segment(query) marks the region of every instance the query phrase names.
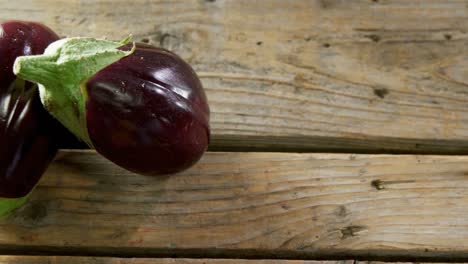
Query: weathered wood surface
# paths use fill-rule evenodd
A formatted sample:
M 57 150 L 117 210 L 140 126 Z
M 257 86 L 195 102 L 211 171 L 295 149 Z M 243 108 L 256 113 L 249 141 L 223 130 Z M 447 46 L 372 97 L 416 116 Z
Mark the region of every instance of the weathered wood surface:
M 418 0 L 409 2 L 405 0 L 356 0 L 352 1 L 334 0 L 298 1 L 271 0 L 259 1 L 186 0 L 170 1 L 127 0 L 105 1 L 77 0 L 12 1 L 0 0 L 0 19 L 26 19 L 44 22 L 64 36 L 82 35 L 120 39 L 132 32 L 137 39 L 165 47 L 178 53 L 192 64 L 201 77 L 206 88 L 212 109 L 213 149 L 243 149 L 351 151 L 381 152 L 379 151 L 434 153 L 468 153 L 468 59 L 467 55 L 468 3 L 463 0 Z
M 117 256 L 183 256 L 292 258 L 343 257 L 386 257 L 455 259 L 468 259 L 468 157 L 446 156 L 315 154 L 261 153 L 208 153 L 197 166 L 184 173 L 165 178 L 155 178 L 133 175 L 111 164 L 91 151 L 62 151 L 33 194 L 30 202 L 10 217 L 0 222 L 0 254 L 38 253 L 83 254 Z
M 370 261 L 369 261 L 355 261 L 354 264 L 391 264 L 388 262 Z M 393 264 L 427 264 L 429 263 L 413 262 L 390 262 Z M 449 262 L 445 263 L 441 262 L 436 262 L 439 264 L 449 264 L 447 263 L 457 264 L 457 263 L 458 262 Z M 461 264 L 462 263 L 458 263 L 459 264 Z M 463 263 L 465 263 L 464 261 Z
M 56 256 L 16 256 L 0 256 L 0 264 L 60 264 L 64 263 L 71 264 L 81 264 L 85 263 L 90 264 L 157 264 L 220 264 L 390 264 L 387 262 L 363 261 L 354 261 L 350 260 L 338 261 L 318 261 L 296 260 L 254 260 L 232 259 L 197 259 L 175 258 L 123 258 L 101 257 L 78 257 Z M 416 263 L 406 262 L 393 262 L 393 264 L 416 264 Z M 452 264 L 462 264 L 460 263 L 456 263 L 452 262 Z M 418 264 L 429 264 L 427 263 L 417 263 Z M 441 264 L 449 264 L 447 263 L 438 263 Z
M 50 256 L 0 256 L 0 264 L 86 264 L 163 264 L 239 264 L 353 264 L 353 261 L 312 261 L 290 260 L 253 260 L 231 259 L 191 259 L 163 258 L 159 259 L 153 258 L 123 258 L 101 257 L 84 257 Z
M 196 259 L 174 258 L 163 258 L 159 259 L 155 258 L 123 258 L 101 257 L 78 257 L 56 256 L 0 256 L 0 264 L 60 264 L 64 263 L 69 264 L 81 264 L 85 263 L 90 264 L 157 264 L 220 264 L 390 264 L 387 262 L 361 261 L 344 260 L 346 261 L 317 261 L 295 260 L 254 260 L 232 259 Z M 395 262 L 392 264 L 412 264 L 414 263 Z M 426 263 L 416 263 L 419 264 L 428 264 Z M 447 263 L 438 263 L 441 264 L 449 264 Z M 454 264 L 462 264 L 460 263 L 451 263 Z

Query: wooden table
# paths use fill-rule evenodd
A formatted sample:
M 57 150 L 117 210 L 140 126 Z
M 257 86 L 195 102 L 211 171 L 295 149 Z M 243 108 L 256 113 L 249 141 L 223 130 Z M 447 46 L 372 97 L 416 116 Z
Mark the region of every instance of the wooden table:
M 172 177 L 150 178 L 131 174 L 111 164 L 90 150 L 63 150 L 47 172 L 28 203 L 9 218 L 0 222 L 0 263 L 154 263 L 327 264 L 377 261 L 468 262 L 468 155 L 468 114 L 468 1 L 456 0 L 353 0 L 289 0 L 134 1 L 52 0 L 0 0 L 0 18 L 42 21 L 64 36 L 88 36 L 121 39 L 132 33 L 136 40 L 158 45 L 176 52 L 193 65 L 206 88 L 212 112 L 212 142 L 210 150 L 194 168 Z

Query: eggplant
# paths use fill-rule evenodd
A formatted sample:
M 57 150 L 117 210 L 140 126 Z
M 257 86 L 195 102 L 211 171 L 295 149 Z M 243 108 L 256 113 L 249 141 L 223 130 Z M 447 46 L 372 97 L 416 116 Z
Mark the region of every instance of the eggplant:
M 200 80 L 189 64 L 170 51 L 144 44 L 129 43 L 129 39 L 119 42 L 98 39 L 78 37 L 63 39 L 51 44 L 42 55 L 20 57 L 15 61 L 14 72 L 20 77 L 39 84 L 41 100 L 46 109 L 73 133 L 106 158 L 129 171 L 145 175 L 162 175 L 175 173 L 187 169 L 199 160 L 207 148 L 210 138 L 209 116 L 210 112 L 206 96 Z
M 38 23 L 19 21 L 7 21 L 0 24 L 0 216 L 4 216 L 24 203 L 32 190 L 54 157 L 59 146 L 59 141 L 57 140 L 65 129 L 41 106 L 37 85 L 16 77 L 13 72 L 13 64 L 17 57 L 26 55 L 41 54 L 49 44 L 59 39 L 53 31 L 44 25 Z

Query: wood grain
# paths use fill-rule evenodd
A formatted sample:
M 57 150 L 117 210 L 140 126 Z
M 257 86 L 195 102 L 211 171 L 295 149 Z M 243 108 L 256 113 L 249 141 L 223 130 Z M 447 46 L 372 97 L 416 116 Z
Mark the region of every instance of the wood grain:
M 0 256 L 0 264 L 56 264 L 54 263 L 80 264 L 84 263 L 91 264 L 147 264 L 151 263 L 158 264 L 187 264 L 191 263 L 198 264 L 274 264 L 355 264 L 386 264 L 389 262 L 361 261 L 354 261 L 350 260 L 342 261 L 315 261 L 293 260 L 254 260 L 232 259 L 197 259 L 175 258 L 123 258 L 101 257 L 78 257 L 56 256 L 16 256 Z M 394 262 L 394 264 L 413 264 L 410 262 Z M 453 264 L 462 264 L 460 263 L 450 262 Z M 427 263 L 417 263 L 420 264 L 429 264 Z M 438 263 L 441 264 L 449 264 L 447 263 Z
M 370 261 L 369 261 L 356 261 L 355 264 L 389 264 L 389 262 Z M 407 262 L 391 262 L 394 264 L 428 264 L 430 263 Z M 439 264 L 447 264 L 451 263 L 453 264 L 457 264 L 457 262 L 445 262 L 447 263 L 440 262 L 436 262 Z M 462 263 L 460 262 L 459 262 L 460 264 Z M 467 262 L 462 262 L 465 263 Z
M 186 259 L 166 258 L 162 259 L 148 258 L 122 258 L 100 257 L 78 257 L 56 256 L 0 256 L 0 264 L 60 264 L 64 263 L 69 264 L 145 264 L 223 264 L 353 264 L 353 261 L 312 261 L 290 260 L 253 260 L 231 259 Z
M 370 261 L 369 261 L 356 261 L 355 264 L 357 263 L 358 264 L 389 264 L 389 262 Z M 406 262 L 391 262 L 394 264 L 427 264 L 429 263 L 424 263 Z M 438 262 L 437 263 L 442 264 L 446 264 L 450 263 L 455 264 L 458 262 L 448 262 L 444 263 L 442 262 Z M 464 263 L 466 263 L 465 261 Z
M 468 78 L 467 38 L 468 18 L 467 2 L 463 0 L 419 0 L 409 3 L 405 0 L 383 0 L 379 1 L 359 0 L 348 1 L 336 0 L 294 1 L 272 0 L 259 1 L 147 0 L 126 1 L 56 0 L 33 1 L 21 0 L 14 1 L 0 0 L 2 19 L 26 19 L 44 22 L 64 36 L 84 35 L 120 39 L 133 32 L 135 39 L 164 47 L 176 52 L 192 64 L 199 74 L 207 91 L 212 111 L 213 150 L 264 150 L 384 152 L 433 153 L 468 153 Z
M 163 258 L 159 259 L 153 258 L 123 258 L 101 257 L 78 257 L 56 256 L 0 256 L 0 264 L 53 264 L 57 263 L 77 264 L 81 264 L 85 263 L 90 264 L 147 264 L 151 263 L 158 264 L 187 264 L 191 263 L 198 264 L 274 264 L 355 264 L 386 264 L 389 262 L 361 261 L 354 261 L 350 260 L 344 261 L 314 261 L 292 260 L 254 260 L 232 259 L 197 259 L 175 258 Z M 394 264 L 413 264 L 410 262 L 394 262 Z M 450 262 L 453 264 L 457 264 L 459 263 Z M 429 264 L 427 263 L 417 263 L 420 264 Z M 447 263 L 438 263 L 441 264 L 449 264 Z
M 315 258 L 347 258 L 364 257 L 368 259 L 409 258 L 446 260 L 451 259 L 468 260 L 468 157 L 453 156 L 313 154 L 270 153 L 208 153 L 199 164 L 187 172 L 169 177 L 155 178 L 133 175 L 111 164 L 92 151 L 62 151 L 33 194 L 30 202 L 10 217 L 0 222 L 0 254 L 50 254 L 159 257 L 163 256 L 232 258 L 237 257 L 306 259 Z

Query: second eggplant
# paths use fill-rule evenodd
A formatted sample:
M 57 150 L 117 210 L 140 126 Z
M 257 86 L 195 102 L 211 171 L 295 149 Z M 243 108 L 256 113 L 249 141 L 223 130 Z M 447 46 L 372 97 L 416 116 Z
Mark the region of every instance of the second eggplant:
M 104 156 L 118 165 L 136 173 L 148 175 L 157 175 L 173 173 L 186 169 L 198 161 L 208 147 L 210 136 L 208 102 L 201 83 L 193 69 L 177 55 L 166 50 L 142 44 L 127 44 L 128 40 L 117 42 L 87 38 L 71 38 L 58 41 L 50 45 L 42 56 L 30 56 L 18 58 L 13 71 L 21 77 L 39 84 L 42 102 L 48 111 L 58 119 L 76 135 Z
M 59 39 L 55 33 L 43 24 L 23 21 L 6 21 L 0 24 L 0 216 L 6 215 L 16 208 L 23 204 L 54 157 L 60 145 L 60 140 L 71 134 L 43 108 L 39 96 L 37 85 L 16 77 L 13 72 L 13 66 L 15 59 L 19 56 L 41 54 L 49 44 Z

